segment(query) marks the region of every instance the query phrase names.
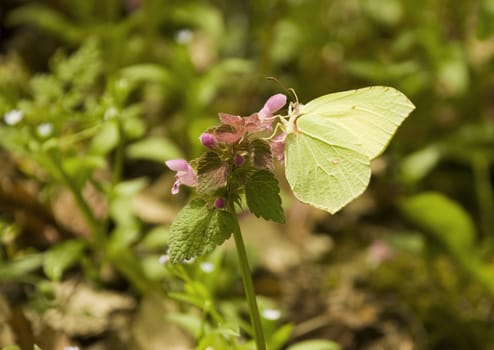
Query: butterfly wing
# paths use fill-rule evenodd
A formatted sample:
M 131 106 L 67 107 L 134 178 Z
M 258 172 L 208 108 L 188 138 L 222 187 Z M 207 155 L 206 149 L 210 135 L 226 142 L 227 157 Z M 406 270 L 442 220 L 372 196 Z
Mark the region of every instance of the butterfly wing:
M 285 170 L 287 179 L 296 197 L 301 201 L 331 213 L 335 213 L 353 199 L 362 193 L 368 185 L 370 177 L 369 157 L 361 152 L 358 144 L 351 144 L 351 147 L 343 147 L 334 143 L 330 143 L 304 133 L 288 134 L 287 139 L 285 157 Z M 317 124 L 301 120 L 305 130 L 310 130 L 320 128 Z M 343 138 L 352 136 L 343 131 L 339 135 Z
M 311 101 L 306 105 L 300 105 L 300 115 L 295 121 L 294 131 L 288 135 L 285 156 L 285 168 L 287 179 L 295 195 L 299 200 L 332 213 L 336 212 L 362 193 L 367 187 L 370 177 L 370 160 L 376 157 L 383 152 L 397 128 L 415 107 L 401 92 L 389 87 L 376 86 L 326 95 Z
M 300 115 L 296 126 L 301 129 L 300 123 L 304 118 L 316 121 L 320 124 L 330 125 L 334 130 L 346 130 L 349 134 L 353 135 L 352 140 L 361 144 L 363 152 L 372 160 L 383 152 L 398 127 L 415 107 L 405 95 L 394 88 L 381 86 L 375 86 L 330 94 L 315 99 L 300 108 Z M 334 144 L 336 136 L 328 136 L 327 141 Z M 345 142 L 336 141 L 339 146 L 346 147 Z

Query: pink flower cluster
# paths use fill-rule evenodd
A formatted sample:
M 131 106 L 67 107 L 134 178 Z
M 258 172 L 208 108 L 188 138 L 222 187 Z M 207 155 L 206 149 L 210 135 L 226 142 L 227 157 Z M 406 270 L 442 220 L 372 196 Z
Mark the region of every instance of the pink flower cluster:
M 277 116 L 274 114 L 278 111 L 286 104 L 286 96 L 282 94 L 277 94 L 270 97 L 259 112 L 253 114 L 247 117 L 243 117 L 224 113 L 219 113 L 219 118 L 222 124 L 218 127 L 201 134 L 199 138 L 202 144 L 209 149 L 213 149 L 219 144 L 232 144 L 237 142 L 244 138 L 246 134 L 260 132 L 265 130 L 272 131 L 272 125 Z M 172 194 L 177 194 L 181 185 L 185 185 L 190 187 L 194 187 L 198 185 L 197 176 L 191 166 L 186 160 L 181 159 L 167 160 L 166 165 L 172 170 L 177 172 L 175 176 L 176 180 L 171 190 Z M 271 141 L 271 149 L 273 156 L 279 160 L 283 160 L 284 144 L 285 135 L 281 134 Z M 237 166 L 243 164 L 244 158 L 240 159 L 241 155 L 237 155 L 234 161 Z

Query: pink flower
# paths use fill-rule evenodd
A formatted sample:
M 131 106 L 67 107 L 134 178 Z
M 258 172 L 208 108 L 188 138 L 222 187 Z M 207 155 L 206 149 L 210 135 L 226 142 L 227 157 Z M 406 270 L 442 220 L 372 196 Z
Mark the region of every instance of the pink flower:
M 242 117 L 237 115 L 233 115 L 225 113 L 219 113 L 219 117 L 221 122 L 222 122 L 222 126 L 218 127 L 215 132 L 215 136 L 218 142 L 227 143 L 234 143 L 241 139 L 247 132 L 258 132 L 263 130 L 264 128 L 261 124 L 257 113 L 247 117 Z
M 271 128 L 271 125 L 274 118 L 274 114 L 283 107 L 286 103 L 287 97 L 283 94 L 275 94 L 268 99 L 261 110 L 257 113 L 261 124 L 265 128 Z
M 216 140 L 213 134 L 205 132 L 200 135 L 200 140 L 203 145 L 211 149 L 212 147 L 213 149 L 216 144 Z
M 271 152 L 274 158 L 275 158 L 279 161 L 284 161 L 285 141 L 286 137 L 286 133 L 281 133 L 272 139 L 270 144 L 271 148 Z
M 165 162 L 166 166 L 170 169 L 177 172 L 175 176 L 176 180 L 172 187 L 171 193 L 175 195 L 179 192 L 179 188 L 182 184 L 190 187 L 194 187 L 198 185 L 197 175 L 195 174 L 193 169 L 187 161 L 182 159 L 177 159 L 173 160 L 169 160 Z
M 234 158 L 234 162 L 236 166 L 240 166 L 244 164 L 245 162 L 245 157 L 239 154 L 236 154 Z

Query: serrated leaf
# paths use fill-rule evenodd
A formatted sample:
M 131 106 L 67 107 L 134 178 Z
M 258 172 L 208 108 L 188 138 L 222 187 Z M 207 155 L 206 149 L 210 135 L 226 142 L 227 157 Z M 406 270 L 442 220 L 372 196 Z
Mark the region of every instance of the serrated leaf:
M 259 168 L 263 168 L 272 169 L 273 165 L 273 161 L 272 157 L 271 148 L 268 142 L 260 139 L 255 139 L 251 144 L 253 165 Z
M 201 193 L 209 193 L 214 191 L 226 185 L 227 177 L 227 169 L 226 164 L 222 161 L 217 153 L 213 152 L 208 152 L 199 158 L 197 169 L 198 178 L 198 182 L 197 191 Z
M 261 217 L 267 220 L 271 220 L 280 223 L 285 223 L 285 217 L 281 204 L 280 191 L 278 182 L 272 173 L 266 170 L 258 170 L 246 177 L 245 191 L 247 204 L 251 212 L 257 217 Z
M 202 255 L 212 250 L 218 245 L 222 244 L 231 234 L 235 227 L 235 219 L 229 212 L 208 207 L 206 202 L 200 199 L 197 199 L 192 201 L 181 210 L 172 224 L 170 228 L 169 245 L 169 250 L 170 262 L 175 263 Z

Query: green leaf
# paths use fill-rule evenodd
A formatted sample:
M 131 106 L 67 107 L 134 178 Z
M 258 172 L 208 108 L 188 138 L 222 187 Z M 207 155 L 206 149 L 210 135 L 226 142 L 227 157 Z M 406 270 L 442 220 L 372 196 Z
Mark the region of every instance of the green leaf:
M 472 220 L 466 211 L 459 205 L 450 199 L 439 193 L 431 192 L 426 192 L 407 199 L 402 202 L 400 207 L 403 212 L 410 220 L 442 241 L 451 252 L 460 257 L 470 252 L 473 247 L 475 234 L 475 229 Z
M 218 245 L 222 244 L 231 234 L 235 227 L 235 219 L 229 212 L 208 207 L 207 203 L 200 199 L 193 200 L 181 210 L 170 227 L 169 250 L 170 262 L 175 263 L 198 256 L 202 255 L 212 250 Z
M 169 84 L 172 82 L 172 78 L 168 70 L 166 70 L 163 66 L 159 65 L 151 64 L 136 64 L 122 69 L 120 72 L 124 78 L 134 81 L 151 82 L 161 83 L 165 84 Z
M 280 191 L 278 182 L 272 173 L 266 170 L 258 170 L 247 176 L 245 187 L 245 191 L 247 204 L 251 212 L 257 217 L 261 217 L 267 220 L 271 220 L 280 223 L 285 223 L 285 217 L 281 204 Z
M 213 152 L 208 152 L 199 158 L 197 169 L 198 181 L 197 191 L 201 193 L 210 193 L 215 191 L 220 188 L 224 187 L 226 185 L 227 177 L 227 169 L 226 164 L 222 161 L 217 153 Z
M 31 254 L 13 261 L 5 263 L 0 261 L 0 282 L 5 282 L 15 280 L 21 280 L 28 274 L 39 268 L 42 264 L 43 260 L 43 254 Z
M 284 324 L 284 325 L 277 329 L 275 331 L 269 338 L 269 348 L 272 349 L 281 349 L 283 346 L 289 339 L 293 332 L 294 326 L 293 324 Z
M 412 183 L 416 183 L 425 177 L 439 162 L 442 154 L 440 147 L 436 145 L 431 145 L 427 147 L 419 150 L 409 155 L 401 161 L 400 174 L 404 182 L 412 184 Z
M 303 341 L 293 345 L 287 348 L 287 350 L 340 350 L 341 348 L 338 344 L 332 341 L 321 339 L 313 339 L 311 340 Z
M 150 137 L 132 144 L 128 147 L 126 152 L 128 157 L 134 159 L 143 159 L 160 162 L 161 163 L 167 159 L 172 159 L 181 158 L 182 154 L 175 144 L 163 137 Z
M 119 136 L 118 127 L 114 120 L 110 120 L 102 125 L 98 132 L 93 138 L 90 145 L 90 151 L 94 154 L 105 155 L 113 149 L 115 148 L 119 141 Z
M 11 345 L 3 347 L 2 348 L 1 350 L 21 350 L 20 347 L 19 347 L 16 345 Z
M 74 26 L 72 21 L 60 14 L 62 13 L 49 7 L 38 4 L 33 4 L 20 7 L 10 13 L 8 19 L 8 24 L 13 25 L 28 24 L 32 26 L 35 26 L 47 32 L 68 43 L 77 43 L 86 35 L 82 29 Z
M 175 312 L 172 312 L 165 315 L 166 319 L 178 325 L 192 334 L 195 335 L 199 334 L 202 326 L 203 326 L 203 320 L 197 315 L 187 314 Z
M 44 254 L 43 265 L 43 269 L 45 273 L 51 280 L 58 281 L 60 280 L 65 270 L 66 270 L 76 263 L 81 256 L 86 245 L 85 241 L 79 240 L 71 240 L 59 244 L 52 248 Z

